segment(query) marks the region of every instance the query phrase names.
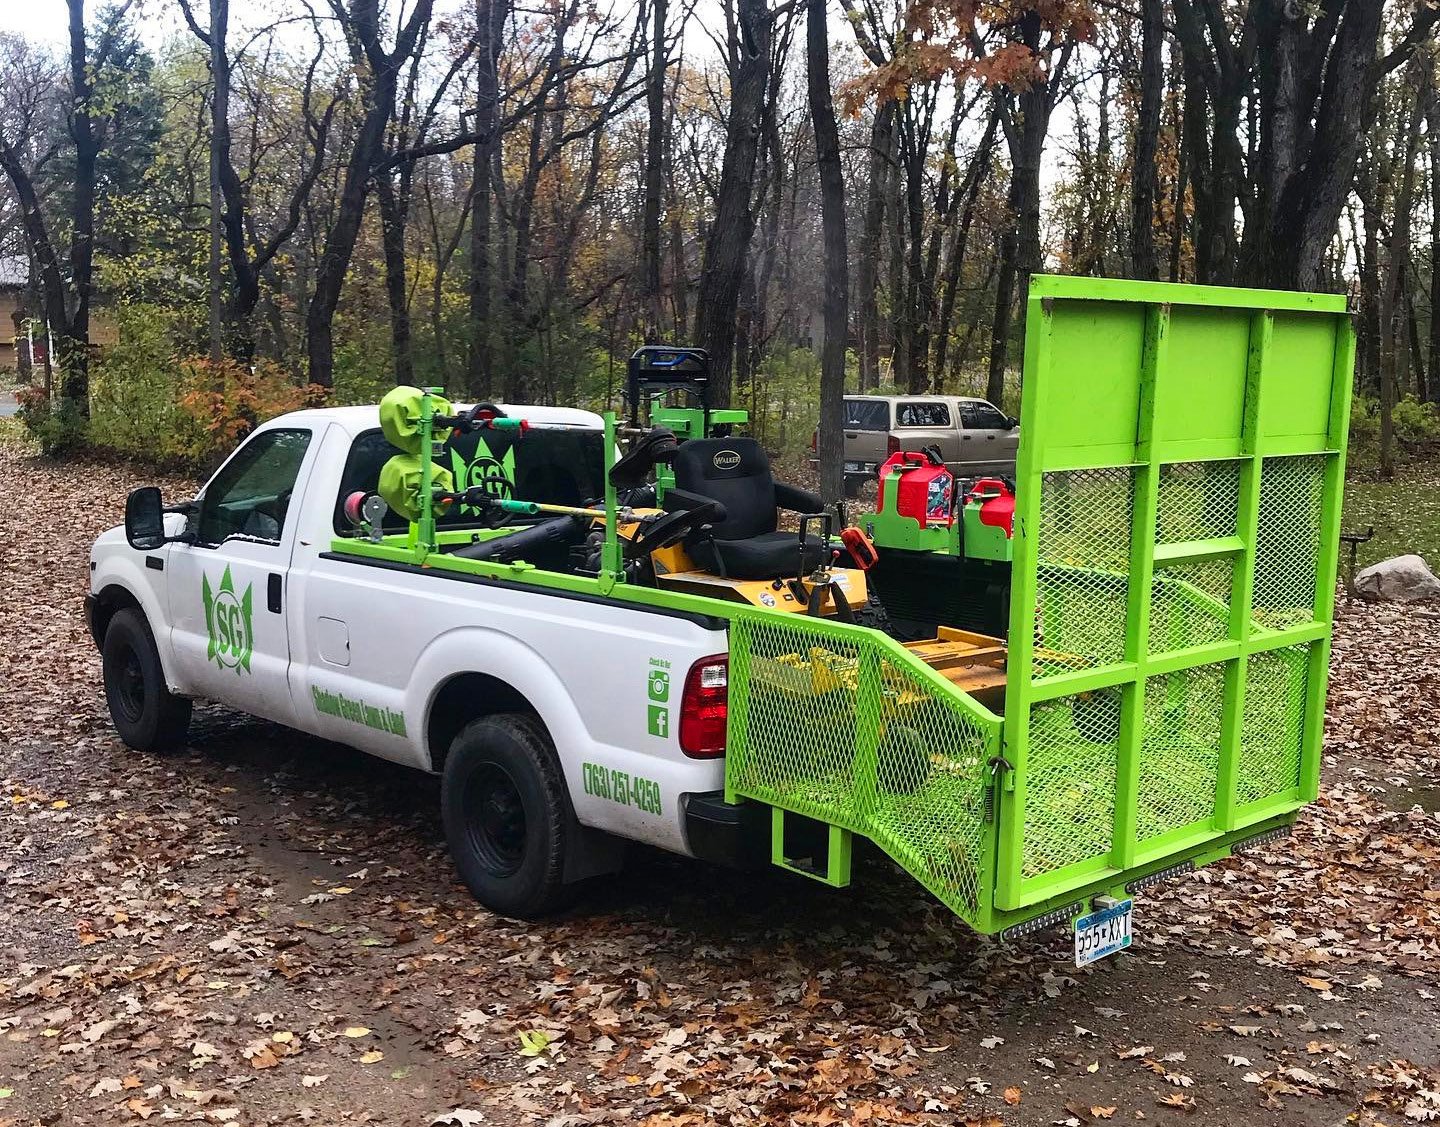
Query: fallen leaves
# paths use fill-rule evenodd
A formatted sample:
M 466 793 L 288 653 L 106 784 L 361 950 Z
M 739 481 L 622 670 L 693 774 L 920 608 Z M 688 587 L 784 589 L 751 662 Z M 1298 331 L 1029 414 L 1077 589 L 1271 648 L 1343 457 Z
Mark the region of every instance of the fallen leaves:
M 193 753 L 163 760 L 126 753 L 112 735 L 78 604 L 89 537 L 118 518 L 135 475 L 111 466 L 51 468 L 0 447 L 0 479 L 28 504 L 0 510 L 0 565 L 12 607 L 0 612 L 0 858 L 0 938 L 18 953 L 0 972 L 0 1036 L 37 1062 L 0 1093 L 24 1111 L 33 1089 L 86 1122 L 197 1119 L 248 1124 L 284 1107 L 299 1121 L 338 1122 L 361 1105 L 379 1122 L 595 1124 L 845 1127 L 1149 1120 L 1335 1122 L 1350 1112 L 1440 1123 L 1440 1077 L 1402 1059 L 1396 1031 L 1435 1018 L 1434 996 L 1415 988 L 1440 968 L 1440 818 L 1388 807 L 1379 785 L 1395 773 L 1434 777 L 1440 694 L 1439 622 L 1357 607 L 1339 633 L 1323 801 L 1303 815 L 1294 837 L 1148 891 L 1136 901 L 1144 929 L 1128 962 L 1075 971 L 1059 932 L 1004 946 L 976 939 L 909 882 L 857 856 L 855 889 L 842 896 L 767 873 L 732 877 L 650 854 L 574 918 L 521 926 L 483 912 L 456 883 L 439 847 L 433 782 L 202 704 Z M 1349 765 L 1367 757 L 1380 765 L 1362 778 Z

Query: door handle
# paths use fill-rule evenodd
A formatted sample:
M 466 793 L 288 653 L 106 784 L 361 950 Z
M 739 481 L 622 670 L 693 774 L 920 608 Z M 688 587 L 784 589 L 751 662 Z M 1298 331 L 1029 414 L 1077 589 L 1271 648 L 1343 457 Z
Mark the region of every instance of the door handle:
M 986 435 L 988 441 L 994 441 L 996 437 L 994 434 Z
M 858 432 L 847 432 L 843 433 L 845 437 L 851 439 L 858 439 L 859 435 Z
M 270 612 L 280 614 L 282 609 L 282 576 L 277 573 L 270 573 L 268 577 L 267 592 L 267 607 Z
M 962 441 L 969 441 L 973 436 L 969 434 L 961 434 Z

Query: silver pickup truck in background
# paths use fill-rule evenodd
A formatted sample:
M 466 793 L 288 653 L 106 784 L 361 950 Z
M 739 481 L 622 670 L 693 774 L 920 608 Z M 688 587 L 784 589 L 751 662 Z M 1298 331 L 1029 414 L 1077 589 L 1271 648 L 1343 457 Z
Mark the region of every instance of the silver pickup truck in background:
M 844 466 L 846 495 L 855 498 L 865 482 L 875 480 L 877 467 L 895 452 L 937 446 L 946 465 L 959 476 L 1013 474 L 1019 438 L 1018 420 L 983 399 L 940 395 L 918 396 L 847 396 L 844 400 Z

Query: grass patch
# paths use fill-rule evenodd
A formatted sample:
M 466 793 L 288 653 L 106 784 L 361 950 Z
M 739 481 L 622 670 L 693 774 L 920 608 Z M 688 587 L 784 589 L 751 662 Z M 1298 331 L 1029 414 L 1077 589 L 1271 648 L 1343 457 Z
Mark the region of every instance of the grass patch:
M 1347 532 L 1361 532 L 1373 525 L 1375 538 L 1359 547 L 1357 558 L 1360 567 L 1402 554 L 1413 553 L 1421 555 L 1434 571 L 1440 568 L 1440 463 L 1426 462 L 1400 467 L 1393 481 L 1351 480 L 1346 483 L 1342 527 Z M 1346 549 L 1342 546 L 1342 566 Z

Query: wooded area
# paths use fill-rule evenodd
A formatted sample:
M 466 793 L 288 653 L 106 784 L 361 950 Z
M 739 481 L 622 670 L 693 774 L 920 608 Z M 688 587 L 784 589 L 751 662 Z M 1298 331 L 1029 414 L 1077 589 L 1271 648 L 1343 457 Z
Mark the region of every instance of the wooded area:
M 467 397 L 596 405 L 617 402 L 624 359 L 642 341 L 696 342 L 712 352 L 717 402 L 749 406 L 763 441 L 781 452 L 807 442 L 820 408 L 837 421 L 841 390 L 970 391 L 1015 408 L 1022 295 L 1033 270 L 1350 292 L 1360 316 L 1359 411 L 1373 413 L 1385 473 L 1392 467 L 1397 434 L 1430 429 L 1440 397 L 1440 102 L 1433 3 L 1347 0 L 1137 0 L 943 5 L 931 0 L 741 0 L 717 6 L 662 0 L 593 8 L 574 0 L 418 0 L 394 7 L 372 0 L 293 1 L 266 14 L 228 0 L 69 0 L 69 50 L 0 36 L 0 254 L 29 261 L 29 308 L 52 339 L 43 392 L 25 393 L 25 416 L 54 448 L 89 416 L 92 442 L 200 461 L 262 415 L 318 397 L 367 402 L 393 381 L 438 384 Z M 114 310 L 121 341 L 91 360 L 92 309 Z M 838 472 L 838 425 L 821 427 L 821 462 Z M 145 21 L 179 11 L 176 35 L 153 43 Z

